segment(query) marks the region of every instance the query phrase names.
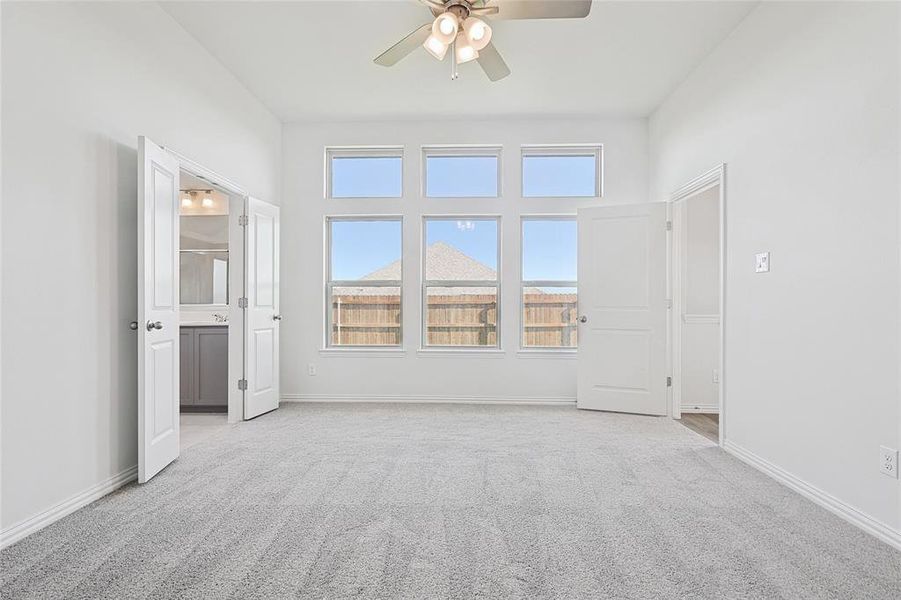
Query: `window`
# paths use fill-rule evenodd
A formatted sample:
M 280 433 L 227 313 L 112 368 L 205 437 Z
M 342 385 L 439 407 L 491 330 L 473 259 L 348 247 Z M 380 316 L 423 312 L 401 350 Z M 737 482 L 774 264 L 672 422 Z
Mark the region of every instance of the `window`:
M 403 148 L 387 147 L 385 148 L 327 148 L 326 153 L 327 172 L 326 181 L 326 198 L 401 198 L 403 194 L 402 188 L 403 170 Z
M 541 349 L 577 348 L 578 321 L 577 282 L 577 226 L 575 217 L 522 217 L 522 321 L 521 344 L 523 348 Z
M 592 146 L 564 146 L 522 147 L 522 197 L 600 197 L 602 193 L 602 147 L 598 145 Z
M 402 346 L 402 221 L 400 217 L 332 217 L 327 220 L 327 240 L 328 254 L 326 296 L 326 344 L 330 347 L 355 346 Z
M 423 147 L 423 195 L 430 198 L 492 198 L 500 196 L 500 163 L 501 147 Z
M 493 217 L 428 217 L 424 219 L 423 278 L 423 347 L 499 347 L 499 306 L 500 286 L 498 276 L 499 252 L 499 218 Z

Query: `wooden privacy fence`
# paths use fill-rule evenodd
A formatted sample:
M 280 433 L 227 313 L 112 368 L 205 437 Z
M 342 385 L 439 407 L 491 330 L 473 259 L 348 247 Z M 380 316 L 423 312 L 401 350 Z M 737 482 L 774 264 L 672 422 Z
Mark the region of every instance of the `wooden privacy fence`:
M 427 299 L 427 344 L 439 346 L 493 346 L 497 344 L 497 298 L 495 294 L 466 294 L 446 295 L 428 294 Z M 364 346 L 399 345 L 401 338 L 401 300 L 399 294 L 373 295 L 336 294 L 331 298 L 331 345 L 360 345 Z M 577 294 L 525 293 L 523 300 L 523 345 L 527 347 L 575 347 L 577 343 Z
M 577 294 L 555 294 L 526 292 L 523 297 L 523 338 L 522 342 L 524 347 L 576 347 L 578 331 L 578 309 Z

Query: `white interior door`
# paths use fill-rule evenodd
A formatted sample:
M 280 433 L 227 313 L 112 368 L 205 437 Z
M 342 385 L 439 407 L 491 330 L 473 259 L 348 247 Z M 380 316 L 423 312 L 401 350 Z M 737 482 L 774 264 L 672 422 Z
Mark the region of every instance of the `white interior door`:
M 279 407 L 279 333 L 281 316 L 279 312 L 279 208 L 254 198 L 248 198 L 246 209 L 246 278 L 247 302 L 245 348 L 246 366 L 245 370 L 246 386 L 244 394 L 244 419 L 250 419 Z
M 140 137 L 138 143 L 138 263 L 139 303 L 138 317 L 139 349 L 138 355 L 139 393 L 138 428 L 139 438 L 138 481 L 143 484 L 179 456 L 179 261 L 178 257 L 179 229 L 179 163 L 174 157 L 147 138 Z
M 666 333 L 667 311 L 666 284 L 666 203 L 651 203 L 579 209 L 578 214 L 578 289 L 581 312 L 579 338 L 577 404 L 579 408 L 656 415 L 666 415 Z

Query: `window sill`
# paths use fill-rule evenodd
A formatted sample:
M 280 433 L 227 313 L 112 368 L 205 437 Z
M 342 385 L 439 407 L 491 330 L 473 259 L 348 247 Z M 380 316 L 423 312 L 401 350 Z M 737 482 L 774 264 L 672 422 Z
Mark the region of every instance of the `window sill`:
M 438 347 L 434 348 L 420 348 L 417 352 L 418 356 L 436 358 L 503 358 L 506 354 L 505 350 L 494 348 L 447 348 Z
M 578 349 L 519 349 L 517 353 L 518 358 L 535 359 L 551 359 L 574 360 L 578 357 Z
M 345 348 L 324 348 L 319 350 L 320 356 L 330 357 L 333 356 L 361 356 L 372 357 L 401 358 L 406 356 L 406 350 L 402 348 L 387 348 L 365 347 L 349 347 Z

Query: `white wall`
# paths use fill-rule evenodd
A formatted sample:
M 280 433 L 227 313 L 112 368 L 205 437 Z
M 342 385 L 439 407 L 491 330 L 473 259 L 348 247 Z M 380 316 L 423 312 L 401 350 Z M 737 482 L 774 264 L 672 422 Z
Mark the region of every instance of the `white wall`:
M 862 520 L 897 536 L 901 521 L 899 482 L 878 473 L 878 446 L 899 447 L 899 127 L 899 5 L 895 3 L 761 3 L 650 118 L 652 199 L 664 199 L 676 188 L 720 162 L 727 163 L 725 425 L 728 444 L 747 451 L 842 507 L 863 511 Z M 754 273 L 754 253 L 771 251 L 771 273 Z
M 681 313 L 681 379 L 677 373 L 676 384 L 681 386 L 681 406 L 684 411 L 713 412 L 718 411 L 719 397 L 719 385 L 714 380 L 714 372 L 719 370 L 720 335 L 719 312 L 719 268 L 719 185 L 706 191 L 681 201 L 677 210 L 681 210 L 677 234 L 683 236 L 683 261 L 682 300 L 675 302 Z
M 520 198 L 520 145 L 525 144 L 576 143 L 604 143 L 606 202 L 642 202 L 647 200 L 647 128 L 645 119 L 597 121 L 475 121 L 296 124 L 285 127 L 284 200 L 282 211 L 282 392 L 289 399 L 362 397 L 400 400 L 411 399 L 461 398 L 574 401 L 576 381 L 574 356 L 555 358 L 527 358 L 519 354 L 519 215 L 530 213 L 574 213 L 577 207 L 597 204 L 596 200 L 563 199 L 548 201 Z M 499 213 L 502 217 L 501 304 L 501 343 L 504 353 L 497 355 L 450 356 L 420 353 L 420 234 L 421 214 Z M 326 214 L 404 214 L 404 307 L 405 355 L 378 358 L 365 354 L 338 356 L 320 353 L 324 338 L 323 251 L 323 224 Z M 425 144 L 466 144 L 503 144 L 503 198 L 458 201 L 420 198 L 420 147 Z M 404 145 L 406 149 L 404 183 L 406 197 L 400 200 L 327 200 L 323 199 L 324 147 L 331 145 Z M 319 373 L 312 377 L 306 373 L 311 362 Z
M 136 140 L 140 133 L 173 148 L 237 182 L 259 197 L 278 202 L 280 194 L 281 126 L 275 118 L 154 3 L 46 4 L 2 4 L 2 161 L 3 178 L 2 367 L 2 527 L 3 531 L 137 464 L 136 337 L 127 326 L 136 316 Z

